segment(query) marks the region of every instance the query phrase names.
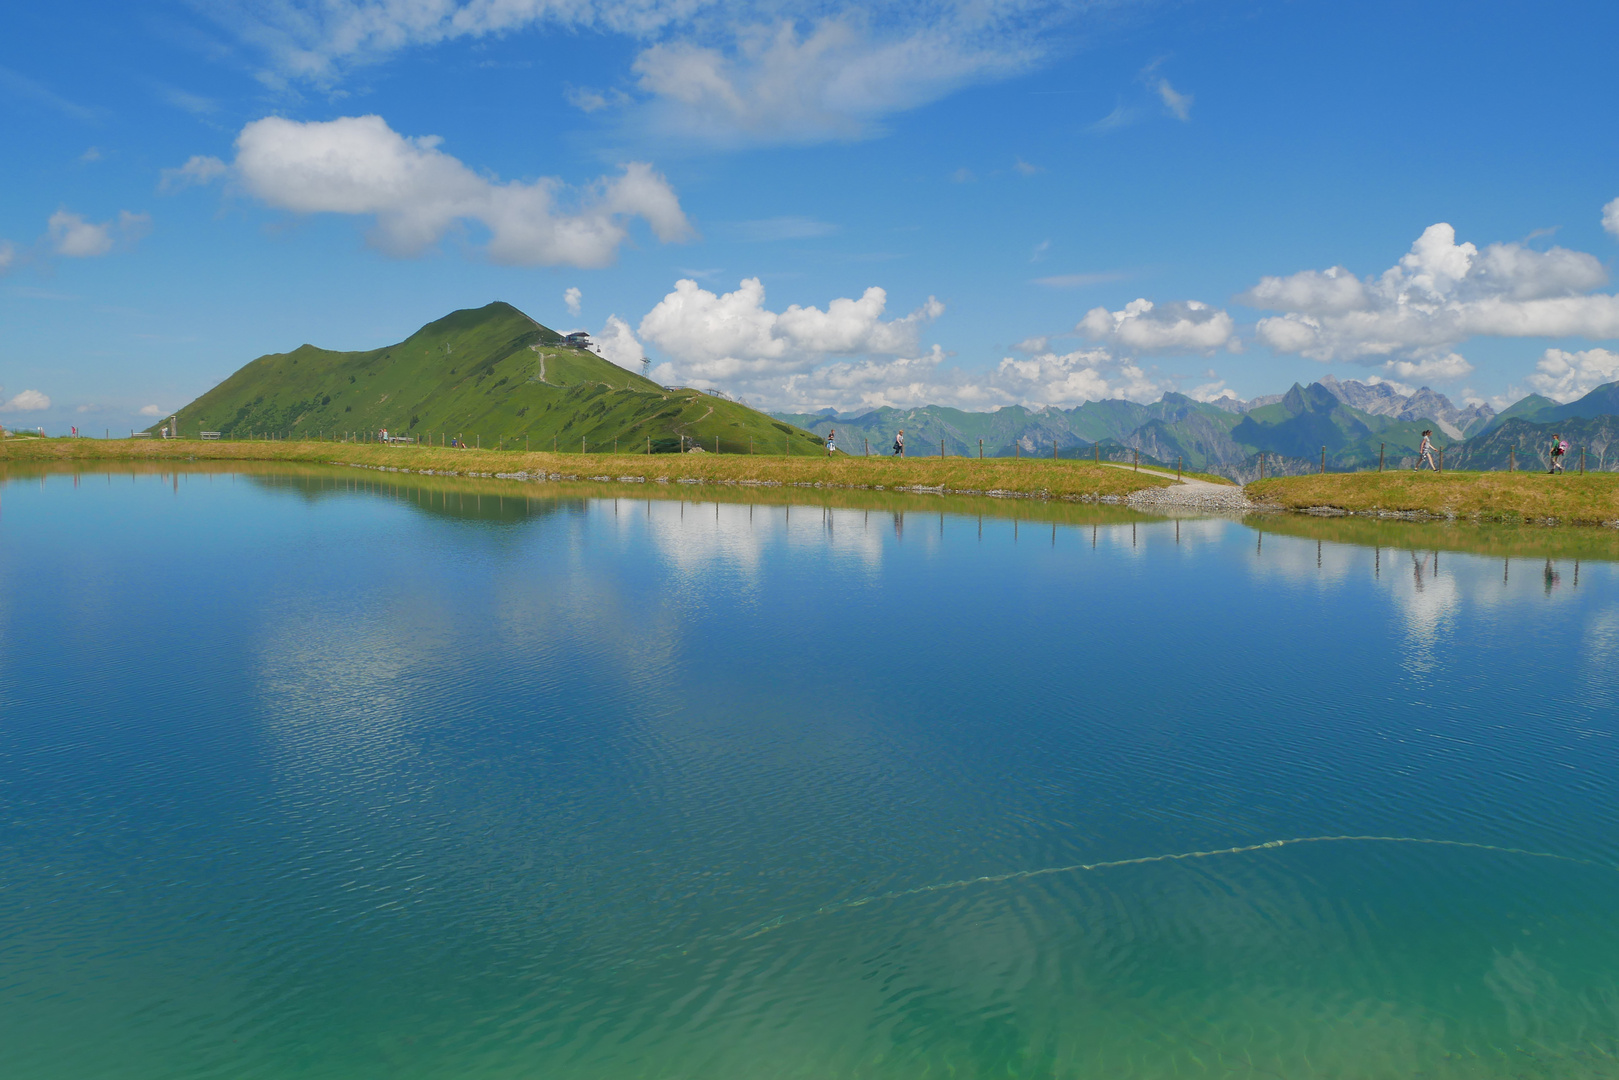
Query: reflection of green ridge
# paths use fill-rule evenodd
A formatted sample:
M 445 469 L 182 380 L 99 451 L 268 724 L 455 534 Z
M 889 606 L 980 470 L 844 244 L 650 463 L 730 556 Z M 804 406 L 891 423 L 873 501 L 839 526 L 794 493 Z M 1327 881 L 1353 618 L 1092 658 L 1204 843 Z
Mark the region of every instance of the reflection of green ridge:
M 248 477 L 249 482 L 270 490 L 292 492 L 310 504 L 338 497 L 375 495 L 429 514 L 470 521 L 515 523 L 548 517 L 558 513 L 578 513 L 585 510 L 588 499 L 571 491 L 565 496 L 554 494 L 536 495 L 525 485 L 501 482 L 489 489 L 474 483 L 424 483 L 402 484 L 376 474 L 345 470 L 343 475 L 335 471 L 294 475 L 279 474 Z
M 1269 514 L 1249 518 L 1249 525 L 1264 533 L 1360 546 L 1429 551 L 1435 550 L 1494 557 L 1574 558 L 1598 561 L 1619 561 L 1619 531 L 1608 529 L 1582 529 L 1455 522 L 1424 522 L 1370 519 L 1350 516 L 1327 518 L 1296 514 Z

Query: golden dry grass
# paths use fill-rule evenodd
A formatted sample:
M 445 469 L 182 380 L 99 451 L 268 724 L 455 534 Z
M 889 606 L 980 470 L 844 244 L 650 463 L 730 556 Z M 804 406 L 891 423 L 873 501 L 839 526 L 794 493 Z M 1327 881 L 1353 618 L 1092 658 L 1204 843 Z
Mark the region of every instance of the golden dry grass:
M 1350 511 L 1420 512 L 1440 516 L 1496 521 L 1551 521 L 1578 524 L 1598 524 L 1619 521 L 1619 473 L 1549 475 L 1530 472 L 1399 472 L 1312 475 L 1269 479 L 1246 486 L 1251 499 L 1292 509 L 1332 507 Z
M 1164 477 L 1080 461 L 1036 459 L 910 458 L 837 456 L 832 458 L 726 454 L 624 455 L 475 450 L 319 442 L 43 439 L 0 442 L 0 462 L 71 462 L 254 461 L 351 464 L 470 475 L 511 473 L 556 474 L 573 479 L 640 477 L 649 480 L 774 484 L 873 489 L 925 488 L 953 492 L 1001 492 L 1057 498 L 1116 496 L 1173 483 Z

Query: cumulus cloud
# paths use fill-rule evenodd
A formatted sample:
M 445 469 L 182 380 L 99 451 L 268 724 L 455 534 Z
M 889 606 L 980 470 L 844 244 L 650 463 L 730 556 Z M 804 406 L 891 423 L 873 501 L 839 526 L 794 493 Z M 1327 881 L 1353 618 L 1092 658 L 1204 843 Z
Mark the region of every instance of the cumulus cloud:
M 206 185 L 224 176 L 228 171 L 226 163 L 215 156 L 193 155 L 181 167 L 162 169 L 158 191 L 165 193 L 170 193 L 195 185 Z
M 1536 365 L 1536 371 L 1526 380 L 1534 391 L 1560 402 L 1569 402 L 1583 396 L 1598 386 L 1619 379 L 1619 353 L 1601 347 L 1573 353 L 1552 347 L 1546 350 Z
M 637 372 L 642 372 L 645 352 L 628 323 L 615 314 L 610 314 L 602 331 L 595 339 L 596 348 L 601 356 L 620 367 Z
M 1427 228 L 1397 264 L 1379 275 L 1360 280 L 1343 267 L 1265 278 L 1237 300 L 1251 306 L 1283 313 L 1258 320 L 1258 338 L 1278 352 L 1299 354 L 1323 361 L 1417 355 L 1413 362 L 1421 364 L 1423 353 L 1439 354 L 1474 336 L 1611 338 L 1619 335 L 1619 297 L 1593 291 L 1607 284 L 1607 271 L 1596 257 L 1556 246 L 1541 253 L 1517 243 L 1495 243 L 1481 249 L 1471 243 L 1457 243 L 1453 227 L 1441 222 Z
M 1060 354 L 1048 351 L 1026 358 L 1005 358 L 992 370 L 976 372 L 945 366 L 946 354 L 936 345 L 920 355 L 830 362 L 792 375 L 773 386 L 755 386 L 754 397 L 771 408 L 790 411 L 814 411 L 829 407 L 848 412 L 888 406 L 906 408 L 935 404 L 982 412 L 1010 405 L 1070 407 L 1089 400 L 1126 398 L 1139 401 L 1154 400 L 1175 384 L 1148 373 L 1130 360 L 1121 360 L 1104 349 L 1086 349 Z
M 434 246 L 459 222 L 477 222 L 489 230 L 486 252 L 494 262 L 512 265 L 568 265 L 588 268 L 609 265 L 628 236 L 628 221 L 643 217 L 661 241 L 674 242 L 692 236 L 692 229 L 670 185 L 647 164 L 630 162 L 619 177 L 605 178 L 571 196 L 557 180 L 500 183 L 480 175 L 440 149 L 435 136 L 407 137 L 394 132 L 379 115 L 304 123 L 271 116 L 245 125 L 237 139 L 234 172 L 247 190 L 269 205 L 297 213 L 335 213 L 371 217 L 374 223 L 369 238 L 373 246 L 394 257 L 419 256 Z
M 1173 302 L 1159 305 L 1143 298 L 1129 302 L 1121 311 L 1110 311 L 1104 307 L 1092 308 L 1075 328 L 1091 338 L 1132 352 L 1205 351 L 1234 345 L 1234 323 L 1227 312 L 1196 301 Z
M 1602 222 L 1604 229 L 1617 238 L 1619 238 L 1619 197 L 1604 206 Z
M 1159 78 L 1155 88 L 1166 109 L 1179 120 L 1183 122 L 1188 122 L 1190 118 L 1190 112 L 1194 99 L 1192 95 L 1179 93 L 1172 86 L 1167 79 Z
M 22 391 L 7 401 L 3 407 L 4 411 L 11 412 L 21 412 L 42 411 L 50 408 L 51 400 L 48 396 L 36 390 L 31 389 Z
M 640 321 L 640 334 L 673 357 L 680 377 L 697 385 L 716 385 L 718 380 L 772 379 L 811 368 L 830 355 L 880 354 L 899 355 L 915 349 L 919 327 L 942 313 L 943 305 L 931 297 L 922 307 L 899 319 L 882 320 L 888 296 L 881 287 L 868 288 L 859 299 L 841 298 L 831 301 L 825 310 L 793 304 L 779 314 L 766 308 L 764 287 L 758 278 L 743 279 L 736 291 L 718 295 L 685 278 Z
M 1398 360 L 1386 362 L 1385 368 L 1402 379 L 1418 382 L 1443 382 L 1464 378 L 1475 370 L 1472 364 L 1456 352 L 1446 352 L 1438 355 L 1433 355 L 1414 360 Z
M 0 240 L 0 275 L 4 275 L 16 264 L 17 254 L 15 246 L 12 242 L 5 240 Z
M 564 291 L 565 306 L 570 314 L 576 316 L 580 314 L 582 293 L 578 287 L 570 287 Z
M 149 404 L 138 409 L 138 415 L 145 417 L 159 417 L 165 414 L 156 404 Z
M 149 215 L 121 211 L 116 220 L 100 223 L 90 222 L 83 216 L 63 208 L 52 214 L 48 221 L 48 236 L 51 247 L 57 254 L 68 257 L 97 257 L 110 253 L 119 241 L 132 243 L 149 232 L 151 220 Z

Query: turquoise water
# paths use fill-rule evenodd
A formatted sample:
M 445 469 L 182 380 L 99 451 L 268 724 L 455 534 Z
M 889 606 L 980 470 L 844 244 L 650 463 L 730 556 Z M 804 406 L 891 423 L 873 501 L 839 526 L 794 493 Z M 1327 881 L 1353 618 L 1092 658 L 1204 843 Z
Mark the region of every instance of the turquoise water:
M 338 471 L 279 477 L 213 474 L 14 477 L 0 488 L 0 1075 L 33 1078 L 345 1077 L 746 1078 L 1313 1076 L 1619 1077 L 1619 747 L 1615 747 L 1619 597 L 1614 563 L 1378 548 L 1261 533 L 1237 521 L 1149 521 L 1073 508 L 1056 524 L 960 512 L 714 503 L 712 490 L 650 487 L 644 497 L 524 496 L 516 486 L 438 486 Z

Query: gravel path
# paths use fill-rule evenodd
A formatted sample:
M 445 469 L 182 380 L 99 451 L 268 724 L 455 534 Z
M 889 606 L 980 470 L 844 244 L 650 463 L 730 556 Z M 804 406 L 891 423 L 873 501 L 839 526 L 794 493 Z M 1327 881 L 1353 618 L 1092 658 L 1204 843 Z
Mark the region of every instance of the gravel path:
M 1177 483 L 1165 488 L 1150 488 L 1131 494 L 1126 500 L 1129 505 L 1144 510 L 1178 509 L 1228 513 L 1241 513 L 1259 508 L 1246 497 L 1242 486 L 1224 485 L 1183 476 Z M 1142 473 L 1174 479 L 1173 474 L 1153 469 L 1140 469 Z M 1132 469 L 1132 466 L 1114 463 L 1103 463 L 1115 468 Z

